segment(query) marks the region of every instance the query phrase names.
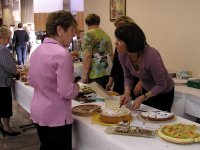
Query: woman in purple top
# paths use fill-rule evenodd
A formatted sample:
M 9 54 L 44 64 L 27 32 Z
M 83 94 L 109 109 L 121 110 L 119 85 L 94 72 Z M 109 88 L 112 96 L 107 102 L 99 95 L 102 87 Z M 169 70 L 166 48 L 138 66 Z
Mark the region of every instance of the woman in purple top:
M 117 27 L 115 31 L 115 35 L 117 39 L 116 43 L 117 49 L 119 53 L 119 59 L 121 64 L 123 68 L 125 80 L 125 91 L 123 96 L 121 96 L 121 104 L 126 104 L 130 96 L 130 91 L 133 84 L 133 76 L 137 76 L 140 80 L 136 86 L 137 87 L 142 87 L 142 95 L 136 98 L 133 103 L 131 109 L 134 110 L 140 108 L 141 102 L 149 106 L 165 111 L 171 111 L 171 106 L 173 102 L 174 96 L 174 83 L 172 79 L 169 75 L 166 69 L 162 59 L 159 53 L 156 49 L 152 47 L 147 44 L 145 35 L 141 28 L 137 24 L 133 23 L 131 24 Z
M 49 14 L 46 24 L 46 31 L 48 36 L 44 40 L 43 42 L 33 53 L 30 60 L 29 77 L 29 81 L 30 85 L 34 88 L 34 93 L 31 105 L 30 115 L 33 122 L 35 123 L 40 141 L 41 142 L 40 149 L 43 150 L 72 150 L 72 123 L 71 100 L 74 99 L 78 94 L 79 88 L 78 84 L 74 84 L 74 73 L 73 62 L 72 58 L 70 54 L 66 49 L 70 44 L 75 33 L 77 23 L 73 16 L 70 12 L 62 10 Z

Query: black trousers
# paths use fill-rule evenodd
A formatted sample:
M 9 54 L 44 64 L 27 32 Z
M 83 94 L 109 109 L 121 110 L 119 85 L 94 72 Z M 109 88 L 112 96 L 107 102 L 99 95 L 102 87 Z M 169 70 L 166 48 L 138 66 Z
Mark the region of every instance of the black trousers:
M 174 96 L 174 87 L 170 92 L 162 94 L 160 94 L 156 96 L 152 97 L 147 100 L 143 102 L 143 104 L 156 108 L 161 110 L 170 112 L 171 111 L 171 107 L 173 102 Z M 142 94 L 144 94 L 148 92 L 144 89 L 142 89 Z
M 0 118 L 8 118 L 12 116 L 12 99 L 11 88 L 9 87 L 0 87 Z
M 41 126 L 37 124 L 35 124 L 40 141 L 40 150 L 72 150 L 72 126 L 71 124 L 57 127 L 53 127 Z

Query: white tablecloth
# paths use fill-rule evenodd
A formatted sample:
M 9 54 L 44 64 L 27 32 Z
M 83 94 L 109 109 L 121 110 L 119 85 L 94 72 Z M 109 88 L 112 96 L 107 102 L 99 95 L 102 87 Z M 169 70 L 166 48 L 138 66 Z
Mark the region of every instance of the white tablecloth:
M 174 101 L 172 107 L 172 112 L 173 112 L 177 115 L 181 117 L 182 117 L 193 120 L 192 116 L 195 117 L 200 118 L 200 89 L 191 88 L 186 86 L 187 85 L 179 85 L 175 86 L 175 94 Z M 190 116 L 186 115 L 189 114 Z
M 74 148 L 78 150 L 198 150 L 200 149 L 200 145 L 198 144 L 184 145 L 180 145 L 167 142 L 163 140 L 157 135 L 153 138 L 132 137 L 132 136 L 110 135 L 105 133 L 105 131 L 107 127 L 96 124 L 92 124 L 91 122 L 91 118 L 87 117 L 84 117 L 74 116 L 73 132 L 73 136 Z M 195 124 L 195 123 L 185 119 L 178 117 L 173 121 L 171 121 L 164 123 L 152 123 L 148 122 L 145 127 L 153 128 L 157 128 L 165 124 L 182 122 L 183 123 L 191 123 Z M 131 125 L 140 126 L 142 126 L 142 122 L 139 118 L 139 117 L 138 113 L 131 113 L 134 117 L 132 123 L 131 121 Z M 152 108 L 143 105 L 140 109 L 147 110 L 152 110 Z M 104 106 L 102 102 L 97 104 Z
M 74 70 L 75 76 L 80 76 L 81 78 L 82 74 L 82 69 L 83 65 L 82 62 L 78 62 L 80 63 L 74 63 Z
M 180 145 L 167 142 L 161 139 L 157 136 L 153 138 L 132 137 L 128 136 L 110 135 L 106 134 L 105 131 L 107 127 L 96 124 L 91 124 L 91 117 L 85 117 L 73 116 L 74 120 L 73 129 L 73 145 L 74 149 L 79 150 L 134 150 L 132 149 L 141 150 L 146 150 L 144 149 L 153 150 L 200 150 L 200 145 L 198 144 L 184 145 Z M 33 88 L 25 85 L 21 81 L 16 81 L 15 92 L 15 98 L 20 105 L 26 110 L 30 113 L 30 103 L 33 93 Z M 190 123 L 196 124 L 195 123 L 185 119 L 178 117 L 174 121 L 170 121 L 165 123 L 147 123 L 145 127 L 157 128 L 167 123 L 175 123 L 179 122 Z M 139 118 L 137 113 L 133 113 L 134 118 L 131 124 L 138 126 L 142 126 L 142 122 Z M 146 110 L 154 109 L 153 108 L 143 105 L 142 105 L 141 109 Z M 104 102 L 100 102 L 96 103 L 104 107 Z M 73 101 L 73 106 L 78 105 L 78 102 Z
M 19 104 L 28 112 L 30 113 L 30 106 L 34 91 L 35 90 L 31 87 L 26 85 L 22 82 L 17 80 L 15 83 L 15 86 L 13 91 L 14 95 L 14 98 L 18 103 Z

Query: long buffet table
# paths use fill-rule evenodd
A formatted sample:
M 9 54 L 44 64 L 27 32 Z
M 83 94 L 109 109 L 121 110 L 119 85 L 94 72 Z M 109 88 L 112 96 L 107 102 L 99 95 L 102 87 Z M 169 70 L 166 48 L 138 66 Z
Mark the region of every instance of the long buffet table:
M 176 115 L 193 121 L 197 118 L 200 118 L 200 90 L 191 88 L 188 87 L 183 85 L 184 86 L 176 86 L 175 91 L 175 96 L 174 101 L 172 107 L 172 112 Z M 25 110 L 29 112 L 30 103 L 30 99 L 32 96 L 34 89 L 28 86 L 25 86 L 22 82 L 18 81 L 16 81 L 15 88 L 15 94 L 14 94 L 16 98 L 20 104 Z
M 178 116 L 192 120 L 195 120 L 196 118 L 200 118 L 200 89 L 197 89 L 188 87 L 184 84 L 180 85 L 176 85 L 175 88 L 175 94 L 174 101 L 172 106 L 172 110 L 171 111 L 175 113 Z
M 132 137 L 128 136 L 111 135 L 104 133 L 107 127 L 92 123 L 90 117 L 73 116 L 74 120 L 73 127 L 73 148 L 77 150 L 131 150 L 135 149 L 138 150 L 142 150 L 146 149 L 151 150 L 192 150 L 200 150 L 200 145 L 198 144 L 183 145 L 179 145 L 167 142 L 161 139 L 157 135 L 153 138 Z M 16 100 L 26 111 L 30 112 L 30 105 L 34 90 L 29 86 L 23 85 L 25 84 L 19 81 L 16 81 L 15 89 L 14 91 Z M 154 128 L 158 128 L 162 125 L 170 123 L 179 123 L 177 122 L 197 124 L 186 119 L 180 117 L 176 117 L 175 120 L 162 123 L 157 123 L 147 122 L 146 127 Z M 142 126 L 143 121 L 139 119 L 138 113 L 132 111 L 133 119 L 130 125 Z M 153 110 L 153 108 L 143 105 L 142 105 L 141 109 L 146 110 Z M 96 104 L 100 105 L 104 108 L 104 102 L 97 102 Z M 73 101 L 73 107 L 81 103 Z

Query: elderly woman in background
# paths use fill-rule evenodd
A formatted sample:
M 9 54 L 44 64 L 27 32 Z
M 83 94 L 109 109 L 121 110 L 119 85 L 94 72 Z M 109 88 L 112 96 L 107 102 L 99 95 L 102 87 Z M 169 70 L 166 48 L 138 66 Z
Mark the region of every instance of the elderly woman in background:
M 141 80 L 137 83 L 142 86 L 142 95 L 135 99 L 132 106 L 132 111 L 140 107 L 141 103 L 143 103 L 149 106 L 165 111 L 170 111 L 173 102 L 174 96 L 174 83 L 172 79 L 168 73 L 166 69 L 162 59 L 159 53 L 156 49 L 152 47 L 147 44 L 145 35 L 141 28 L 135 23 L 131 23 L 131 24 L 120 26 L 115 30 L 115 35 L 117 39 L 116 42 L 117 49 L 119 53 L 119 59 L 122 65 L 124 73 L 125 79 L 125 91 L 123 96 L 121 96 L 121 104 L 125 104 L 130 96 L 131 87 L 134 82 L 133 80 L 133 76 L 137 77 Z
M 112 45 L 111 40 L 107 33 L 99 27 L 100 22 L 100 18 L 97 14 L 91 13 L 93 14 L 88 14 L 85 19 L 85 23 L 86 23 L 88 27 L 88 31 L 86 32 L 84 36 L 82 48 L 83 54 L 83 70 L 82 81 L 86 83 L 96 82 L 102 86 L 104 88 L 106 88 L 106 85 L 109 79 L 109 74 L 107 71 L 109 67 L 108 64 L 108 55 L 112 57 Z
M 0 27 L 0 118 L 2 119 L 2 123 L 0 119 L 0 129 L 3 135 L 4 136 L 8 135 L 9 136 L 15 136 L 20 134 L 20 132 L 13 132 L 9 124 L 10 120 L 10 118 L 12 115 L 12 101 L 11 88 L 14 84 L 14 82 L 13 78 L 17 73 L 17 67 L 16 62 L 13 57 L 8 48 L 6 48 L 6 46 L 9 42 L 11 37 L 11 33 L 8 27 L 2 26 L 4 27 Z
M 79 88 L 78 84 L 74 83 L 74 73 L 73 62 L 72 58 L 70 54 L 66 49 L 70 44 L 75 33 L 77 23 L 75 19 L 71 13 L 67 11 L 62 10 L 55 12 L 49 14 L 47 19 L 46 26 L 47 37 L 45 38 L 43 42 L 32 54 L 30 60 L 29 77 L 29 81 L 30 85 L 34 88 L 34 93 L 31 105 L 30 115 L 32 120 L 36 126 L 38 135 L 41 143 L 40 148 L 42 150 L 72 150 L 72 121 L 71 100 L 75 98 L 78 94 Z

